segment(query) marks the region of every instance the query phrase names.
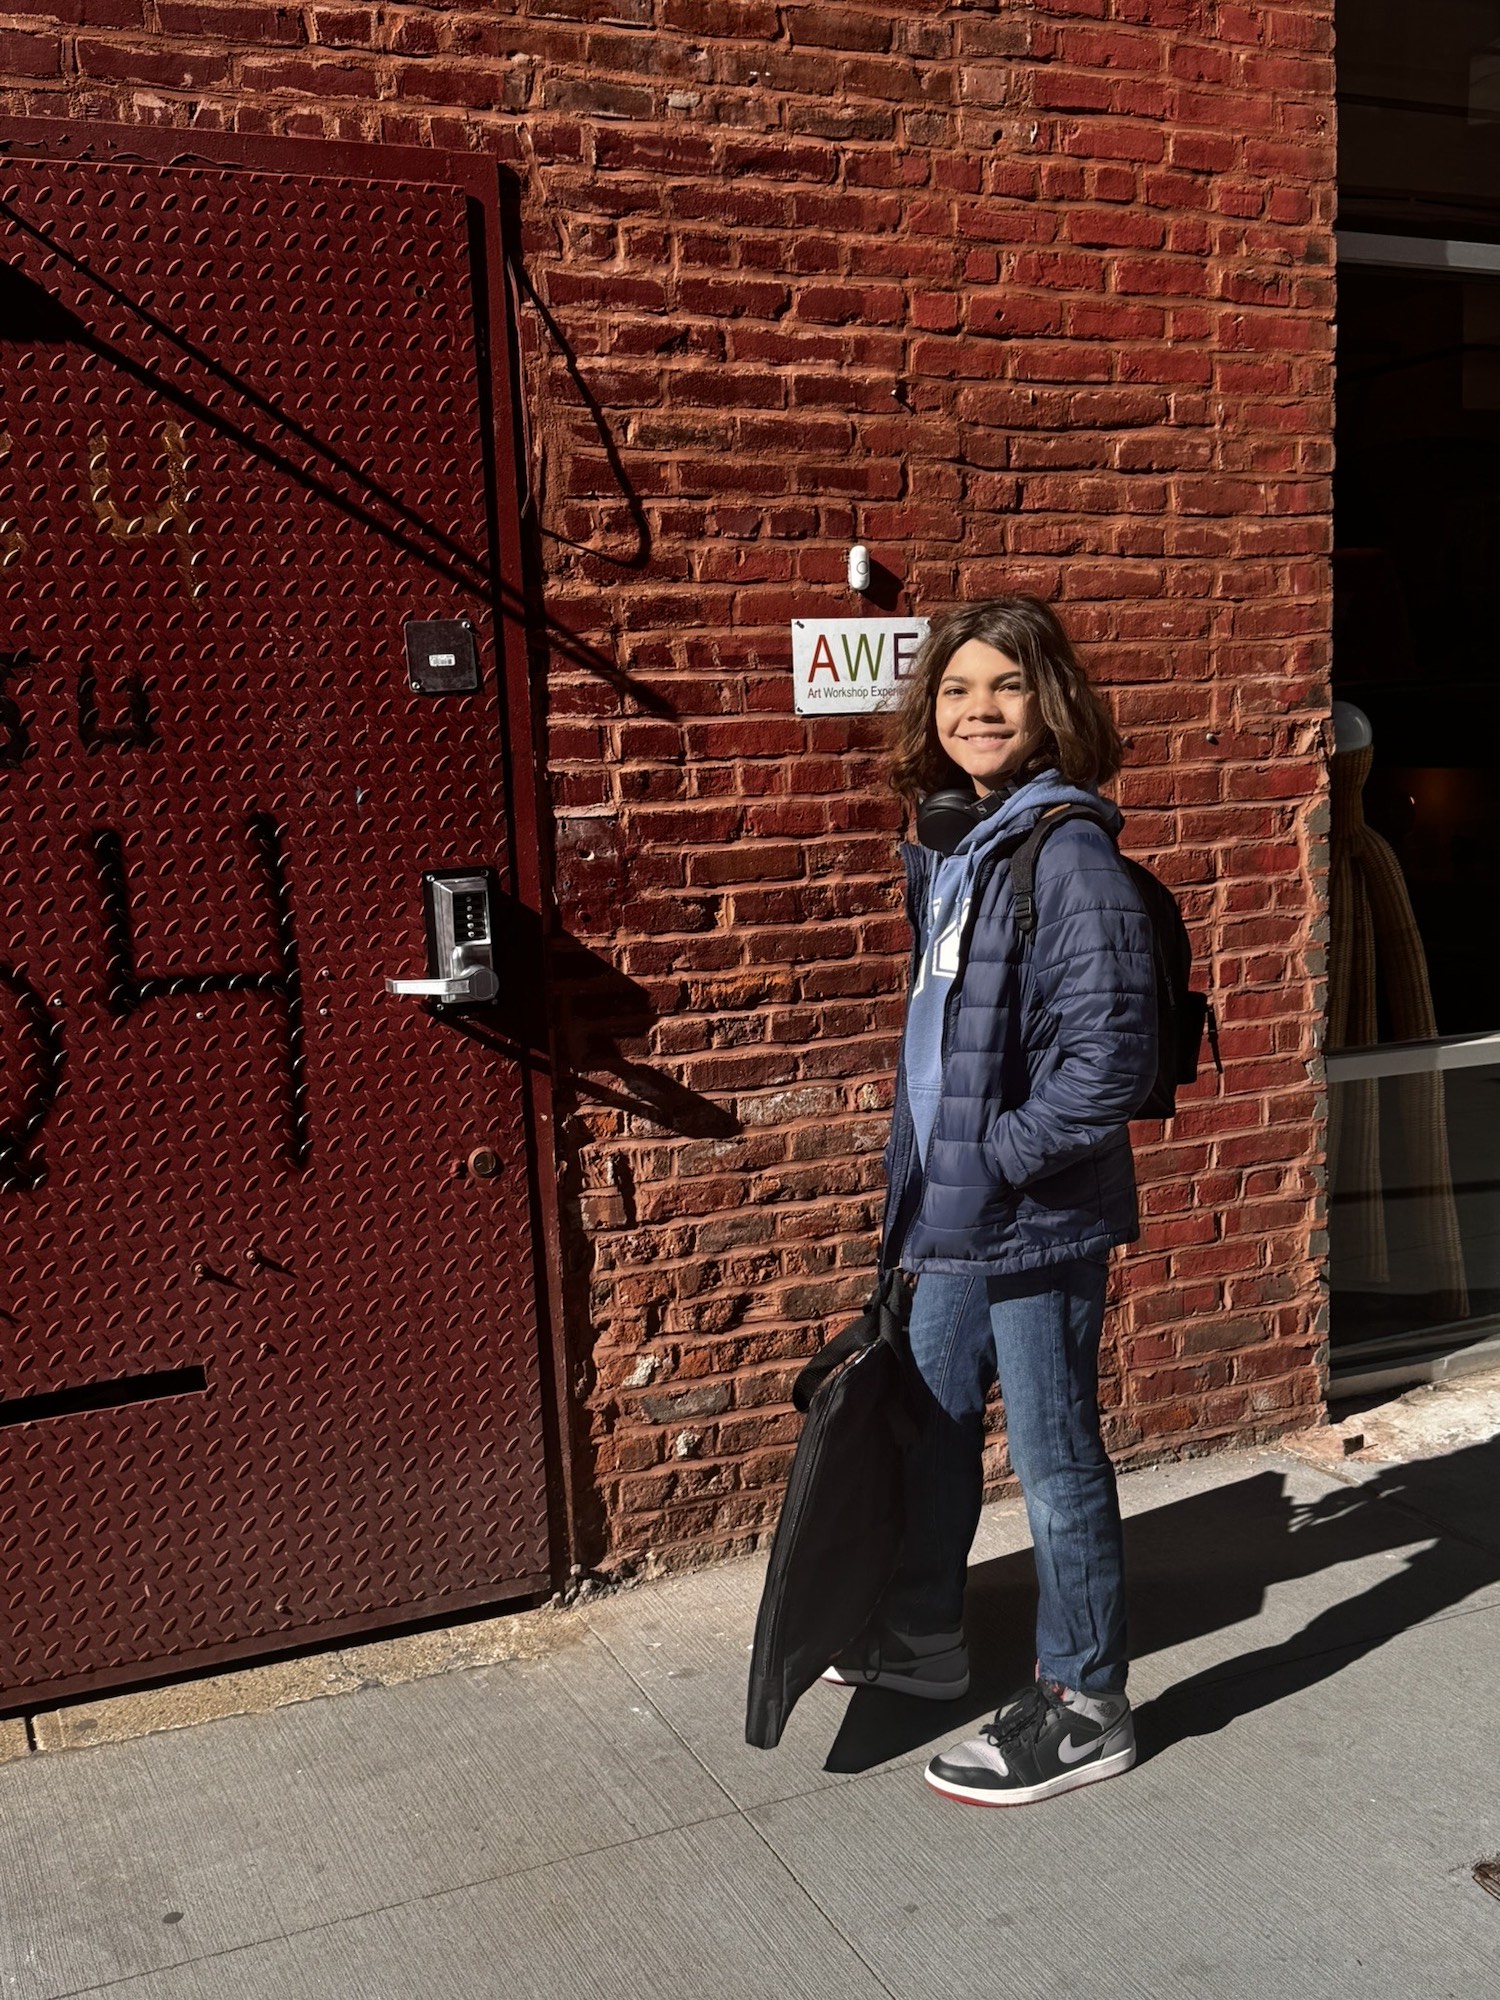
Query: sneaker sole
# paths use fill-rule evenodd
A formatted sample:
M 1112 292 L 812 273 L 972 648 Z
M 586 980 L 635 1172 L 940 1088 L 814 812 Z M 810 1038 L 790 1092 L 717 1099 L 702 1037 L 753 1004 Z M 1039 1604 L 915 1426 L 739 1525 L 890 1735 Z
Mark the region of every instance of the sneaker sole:
M 925 1781 L 939 1793 L 960 1802 L 982 1807 L 1008 1807 L 1043 1801 L 1089 1784 L 1122 1774 L 1136 1763 L 1137 1748 L 1133 1745 L 1093 1764 L 1063 1772 L 1037 1786 L 1005 1789 L 992 1786 L 968 1786 L 934 1774 L 930 1768 L 924 1772 Z
M 885 1671 L 871 1677 L 847 1678 L 835 1667 L 830 1666 L 820 1677 L 823 1682 L 836 1686 L 854 1689 L 870 1688 L 937 1701 L 950 1701 L 962 1698 L 968 1691 L 971 1680 L 967 1671 L 958 1679 L 938 1683 Z

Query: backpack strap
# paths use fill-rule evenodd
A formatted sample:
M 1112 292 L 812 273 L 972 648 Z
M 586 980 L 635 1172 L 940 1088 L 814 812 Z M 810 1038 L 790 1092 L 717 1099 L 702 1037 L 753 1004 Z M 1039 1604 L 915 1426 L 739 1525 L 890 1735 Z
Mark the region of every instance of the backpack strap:
M 1052 832 L 1069 820 L 1086 820 L 1109 831 L 1100 815 L 1081 805 L 1065 804 L 1053 808 L 1042 815 L 1011 856 L 1010 875 L 1013 891 L 1015 920 L 1022 935 L 1028 939 L 1034 935 L 1036 926 L 1035 879 L 1037 857 Z

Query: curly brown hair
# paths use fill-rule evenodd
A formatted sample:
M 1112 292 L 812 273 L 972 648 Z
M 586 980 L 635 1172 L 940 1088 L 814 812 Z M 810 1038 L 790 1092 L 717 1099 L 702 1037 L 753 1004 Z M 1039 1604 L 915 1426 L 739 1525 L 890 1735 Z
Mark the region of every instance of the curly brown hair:
M 959 607 L 936 621 L 918 654 L 899 703 L 892 712 L 890 780 L 894 789 L 910 802 L 938 789 L 970 786 L 973 782 L 942 750 L 936 730 L 936 693 L 941 677 L 954 653 L 968 641 L 979 640 L 1005 655 L 1021 669 L 1027 689 L 1035 693 L 1042 726 L 1042 739 L 1018 777 L 1027 778 L 1046 768 L 1056 768 L 1069 783 L 1096 787 L 1116 775 L 1122 760 L 1122 742 L 1105 702 L 1088 680 L 1056 611 L 1037 597 L 1016 595 Z

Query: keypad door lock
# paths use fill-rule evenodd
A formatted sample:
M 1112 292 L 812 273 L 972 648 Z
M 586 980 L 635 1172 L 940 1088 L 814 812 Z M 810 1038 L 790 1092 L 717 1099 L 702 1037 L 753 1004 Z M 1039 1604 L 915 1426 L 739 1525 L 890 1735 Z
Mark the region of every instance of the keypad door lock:
M 486 869 L 428 871 L 421 876 L 426 930 L 428 977 L 408 979 L 387 977 L 384 984 L 390 994 L 423 998 L 445 1007 L 473 1006 L 494 1000 L 500 989 L 495 965 L 497 886 L 493 871 Z

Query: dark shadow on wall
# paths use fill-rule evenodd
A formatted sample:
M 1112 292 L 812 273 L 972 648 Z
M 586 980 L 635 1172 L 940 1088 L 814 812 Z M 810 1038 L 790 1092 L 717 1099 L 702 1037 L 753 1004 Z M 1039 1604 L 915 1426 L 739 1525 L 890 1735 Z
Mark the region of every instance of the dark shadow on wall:
M 578 359 L 563 330 L 534 285 L 520 258 L 512 259 L 510 269 L 516 285 L 517 331 L 521 330 L 520 300 L 531 305 L 551 347 L 561 358 L 570 383 L 590 419 L 602 453 L 628 515 L 635 538 L 635 546 L 621 553 L 604 551 L 547 529 L 540 530 L 544 539 L 592 557 L 625 572 L 646 569 L 652 556 L 652 534 L 644 506 L 632 483 L 603 408 L 586 379 Z M 526 427 L 529 440 L 534 425 L 528 420 Z
M 1215 1661 L 1135 1711 L 1142 1763 L 1187 1737 L 1215 1733 L 1242 1716 L 1329 1679 L 1396 1636 L 1459 1607 L 1476 1592 L 1500 1581 L 1500 1523 L 1492 1502 L 1500 1476 L 1499 1436 L 1439 1458 L 1375 1470 L 1360 1486 L 1340 1486 L 1307 1503 L 1290 1497 L 1283 1474 L 1273 1469 L 1129 1518 L 1126 1525 L 1132 1658 L 1139 1659 L 1243 1625 L 1264 1612 L 1268 1590 L 1359 1559 L 1407 1551 L 1378 1582 L 1322 1610 L 1285 1638 Z M 968 1610 L 973 1682 L 964 1700 L 938 1705 L 861 1689 L 851 1698 L 825 1767 L 852 1773 L 936 1743 L 983 1719 L 1033 1674 L 1034 1575 L 1029 1548 L 979 1565 L 970 1573 Z
M 682 1137 L 727 1139 L 742 1131 L 740 1121 L 724 1107 L 678 1083 L 676 1079 L 627 1053 L 628 1045 L 644 1038 L 659 1017 L 647 991 L 581 940 L 564 932 L 552 939 L 550 959 L 551 982 L 567 1004 L 558 1021 L 559 1048 L 558 1095 L 568 1110 L 586 1101 L 607 1105 Z
M 507 363 L 516 435 L 495 441 L 502 460 L 496 476 L 514 479 L 520 498 L 520 607 L 536 737 L 530 749 L 539 784 L 537 833 L 548 903 L 543 978 L 535 1001 L 543 1017 L 538 1044 L 551 1062 L 554 1079 L 565 1383 L 557 1401 L 567 1433 L 555 1442 L 571 1468 L 574 1515 L 565 1535 L 577 1567 L 587 1571 L 601 1559 L 609 1544 L 609 1525 L 592 1442 L 589 1404 L 596 1385 L 592 1244 L 583 1216 L 583 1157 L 591 1139 L 578 1114 L 584 1104 L 601 1104 L 676 1132 L 722 1131 L 725 1113 L 640 1060 L 628 1045 L 646 1034 L 657 1016 L 648 995 L 584 940 L 561 930 L 557 906 L 560 891 L 558 826 L 547 784 L 551 678 L 557 670 L 580 669 L 611 689 L 617 712 L 676 719 L 675 706 L 554 617 L 547 601 L 548 552 L 562 547 L 606 565 L 622 577 L 639 574 L 652 560 L 650 524 L 608 420 L 563 331 L 525 268 L 522 183 L 510 170 L 498 166 L 505 284 L 511 301 Z M 629 525 L 628 546 L 615 557 L 544 530 L 534 440 L 553 413 L 535 406 L 550 370 L 527 366 L 527 317 L 561 362 L 577 405 L 582 404 Z M 617 924 L 624 881 L 600 905 L 600 942 Z M 618 828 L 606 817 L 599 829 L 619 850 Z M 615 618 L 606 598 L 595 624 L 613 627 Z M 629 1187 L 619 1191 L 627 1218 L 633 1201 Z
M 563 1271 L 565 1328 L 569 1357 L 569 1400 L 574 1419 L 575 1559 L 585 1571 L 596 1566 L 609 1546 L 609 1524 L 587 1431 L 587 1411 L 598 1378 L 593 1352 L 596 1338 L 591 1302 L 596 1257 L 583 1210 L 583 1155 L 592 1137 L 577 1114 L 584 1105 L 604 1106 L 667 1133 L 687 1137 L 730 1138 L 742 1129 L 734 1115 L 628 1052 L 629 1045 L 646 1035 L 658 1016 L 646 991 L 576 937 L 560 932 L 550 942 L 546 988 L 555 1052 L 560 1235 Z M 611 1192 L 619 1202 L 619 1226 L 635 1225 L 634 1188 L 626 1167 L 618 1171 Z
M 538 696 L 545 696 L 548 672 L 554 660 L 585 670 L 605 682 L 632 711 L 672 720 L 678 712 L 670 700 L 629 673 L 610 656 L 553 619 L 544 601 L 545 566 L 543 544 L 569 550 L 601 566 L 605 576 L 640 574 L 652 563 L 653 541 L 650 522 L 603 407 L 587 379 L 573 346 L 527 271 L 521 249 L 523 238 L 520 182 L 503 168 L 500 183 L 505 262 L 512 309 L 512 397 L 518 420 L 517 474 L 522 500 L 523 556 L 527 586 L 524 612 L 532 649 L 533 682 Z M 543 524 L 546 492 L 537 490 L 546 456 L 537 452 L 534 442 L 555 428 L 560 412 L 535 405 L 544 385 L 528 377 L 525 316 L 529 306 L 547 348 L 559 357 L 577 404 L 584 411 L 629 525 L 628 546 L 617 551 L 574 540 Z M 603 622 L 613 623 L 606 604 Z M 546 712 L 540 699 L 535 713 Z
M 870 582 L 863 595 L 868 606 L 883 615 L 898 615 L 902 609 L 905 586 L 903 579 L 878 558 L 872 558 Z

